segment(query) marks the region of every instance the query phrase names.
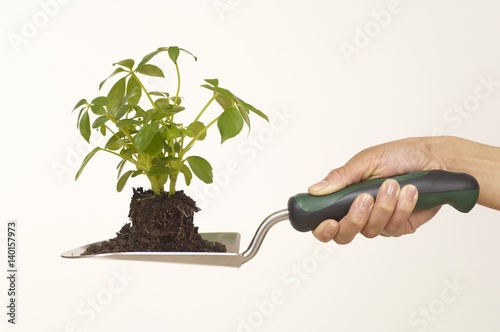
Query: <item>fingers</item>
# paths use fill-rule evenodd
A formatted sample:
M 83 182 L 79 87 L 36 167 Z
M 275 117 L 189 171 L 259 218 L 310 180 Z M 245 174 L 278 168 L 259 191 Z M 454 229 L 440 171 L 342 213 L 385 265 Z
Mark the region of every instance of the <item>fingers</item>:
M 316 195 L 316 196 L 329 194 L 344 188 L 348 186 L 361 180 L 361 176 L 360 171 L 353 167 L 349 163 L 339 168 L 332 170 L 324 179 L 308 188 L 308 192 L 312 195 Z
M 407 228 L 408 221 L 415 207 L 418 197 L 418 191 L 416 187 L 412 185 L 407 185 L 401 189 L 395 210 L 387 223 L 384 228 L 384 234 L 391 236 L 399 236 L 410 233 Z M 410 232 L 412 233 L 417 229 L 415 229 Z
M 361 234 L 368 238 L 373 238 L 379 235 L 388 236 L 400 236 L 404 234 L 413 233 L 415 229 L 430 218 L 416 222 L 411 217 L 418 198 L 418 192 L 415 186 L 409 184 L 401 189 L 397 181 L 389 179 L 382 184 L 378 192 L 375 203 L 372 196 L 367 194 L 363 194 L 358 196 L 351 206 L 347 215 L 339 222 L 332 220 L 325 221 L 321 224 L 313 231 L 313 235 L 320 241 L 325 242 L 332 240 L 339 244 L 346 244 L 351 242 L 357 234 Z
M 387 222 L 390 220 L 394 213 L 398 202 L 400 187 L 397 181 L 391 179 L 385 181 L 383 183 L 378 191 L 376 200 L 368 221 L 366 225 L 361 232 L 366 238 L 373 238 L 379 235 L 386 226 Z
M 357 234 L 363 229 L 369 219 L 370 213 L 373 207 L 374 201 L 372 196 L 368 194 L 361 194 L 353 202 L 347 215 L 339 222 L 332 220 L 327 220 L 322 223 L 313 231 L 313 235 L 319 240 L 323 242 L 327 242 L 333 239 L 336 242 L 340 244 L 346 244 L 352 241 Z
M 335 236 L 337 233 L 339 229 L 339 223 L 332 219 L 328 219 L 330 220 L 326 220 L 320 224 L 317 228 L 313 230 L 313 234 L 319 241 L 324 242 L 328 242 L 332 240 Z
M 361 194 L 354 201 L 348 213 L 339 223 L 339 230 L 333 239 L 339 244 L 346 244 L 351 242 L 357 234 L 361 232 L 367 223 L 374 204 L 374 200 L 372 196 L 368 194 Z

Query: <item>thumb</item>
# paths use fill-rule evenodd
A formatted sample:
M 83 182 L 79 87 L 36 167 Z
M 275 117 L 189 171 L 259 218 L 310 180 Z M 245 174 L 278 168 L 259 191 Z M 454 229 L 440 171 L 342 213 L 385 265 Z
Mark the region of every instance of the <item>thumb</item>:
M 363 169 L 354 165 L 348 163 L 343 166 L 330 171 L 328 175 L 324 179 L 317 183 L 312 185 L 308 189 L 309 194 L 317 196 L 330 194 L 362 180 L 364 173 Z

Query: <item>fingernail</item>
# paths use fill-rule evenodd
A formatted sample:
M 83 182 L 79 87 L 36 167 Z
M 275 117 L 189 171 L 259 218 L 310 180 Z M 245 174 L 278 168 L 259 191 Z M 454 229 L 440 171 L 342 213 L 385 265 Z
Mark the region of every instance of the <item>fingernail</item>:
M 334 234 L 336 230 L 336 227 L 331 223 L 327 223 L 323 231 L 323 236 L 328 239 L 332 239 Z
M 418 192 L 417 188 L 413 185 L 407 185 L 405 188 L 405 198 L 410 201 L 414 201 L 416 200 L 418 196 Z
M 387 194 L 391 196 L 395 195 L 397 191 L 396 188 L 397 183 L 398 182 L 390 180 L 392 181 L 387 181 L 383 184 L 384 186 L 384 188 L 383 188 L 386 193 Z
M 324 180 L 321 181 L 313 185 L 308 188 L 309 191 L 319 191 L 324 189 L 328 186 L 328 182 Z
M 373 204 L 372 198 L 371 195 L 367 194 L 362 194 L 359 199 L 358 202 L 358 207 L 362 210 L 369 210 Z

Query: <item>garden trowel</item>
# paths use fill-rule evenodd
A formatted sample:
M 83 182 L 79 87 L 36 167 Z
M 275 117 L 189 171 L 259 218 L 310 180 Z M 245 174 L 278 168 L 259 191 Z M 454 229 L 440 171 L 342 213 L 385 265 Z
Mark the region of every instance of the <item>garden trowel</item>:
M 224 253 L 172 252 L 129 252 L 92 255 L 81 255 L 91 244 L 67 251 L 61 255 L 65 258 L 101 258 L 127 260 L 167 262 L 238 267 L 252 259 L 257 253 L 266 235 L 270 228 L 281 221 L 289 220 L 294 229 L 303 232 L 314 230 L 323 221 L 327 219 L 341 220 L 347 213 L 354 199 L 361 193 L 368 193 L 375 197 L 379 188 L 386 178 L 379 178 L 361 182 L 325 196 L 312 196 L 306 193 L 298 194 L 289 198 L 287 208 L 271 214 L 259 226 L 246 251 L 239 253 L 240 239 L 240 233 L 199 233 L 203 238 L 209 241 L 216 241 L 224 244 L 228 251 Z M 417 187 L 419 195 L 415 210 L 426 210 L 447 204 L 462 212 L 469 212 L 476 204 L 479 194 L 479 185 L 475 178 L 465 173 L 457 173 L 440 170 L 431 170 L 408 173 L 390 178 L 399 182 L 401 187 L 411 183 Z

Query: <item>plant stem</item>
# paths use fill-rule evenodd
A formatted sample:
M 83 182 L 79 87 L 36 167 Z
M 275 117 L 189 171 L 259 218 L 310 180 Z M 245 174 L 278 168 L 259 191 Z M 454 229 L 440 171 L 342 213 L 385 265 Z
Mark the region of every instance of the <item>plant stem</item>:
M 199 119 L 206 110 L 217 97 L 219 94 L 215 92 L 211 99 L 207 102 L 197 116 L 193 121 L 194 122 L 198 121 Z
M 177 174 L 178 175 L 179 174 L 174 172 L 174 174 L 171 174 L 170 179 L 170 186 L 168 196 L 172 196 L 174 195 L 176 191 Z
M 219 118 L 219 116 L 214 119 L 206 126 L 196 135 L 192 138 L 186 146 L 179 154 L 179 158 L 182 159 L 185 153 L 195 144 L 196 140 L 200 137 L 215 123 L 216 123 Z
M 178 102 L 180 90 L 181 84 L 180 70 L 178 65 L 176 61 L 175 63 L 175 66 L 177 78 L 177 87 L 176 94 L 174 100 L 175 105 L 179 105 Z
M 152 176 L 148 176 L 148 178 L 150 181 L 152 188 L 152 189 L 155 194 L 155 195 L 160 196 L 164 191 L 164 186 L 162 182 L 161 175 L 154 175 Z
M 147 97 L 151 104 L 154 109 L 155 107 L 155 105 L 153 100 L 148 91 L 142 82 L 135 73 L 131 70 L 130 73 L 135 79 L 137 81 L 141 88 L 147 96 Z

